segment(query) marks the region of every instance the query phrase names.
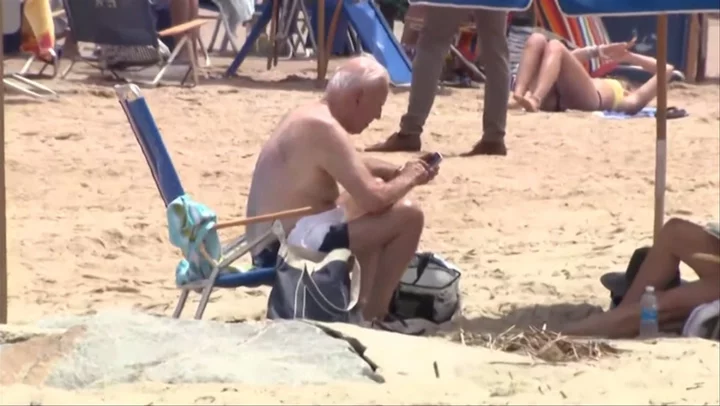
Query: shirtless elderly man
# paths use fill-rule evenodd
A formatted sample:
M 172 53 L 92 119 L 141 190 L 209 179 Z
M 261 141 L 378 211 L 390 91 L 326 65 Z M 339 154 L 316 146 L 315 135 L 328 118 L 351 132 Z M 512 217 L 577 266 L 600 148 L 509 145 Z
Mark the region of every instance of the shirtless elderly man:
M 389 92 L 388 72 L 371 56 L 361 56 L 352 59 L 340 67 L 328 82 L 323 99 L 297 108 L 285 116 L 262 149 L 255 167 L 247 205 L 247 216 L 253 216 L 307 206 L 318 207 L 319 214 L 283 222 L 289 243 L 325 253 L 338 248 L 349 248 L 358 258 L 362 271 L 360 303 L 365 320 L 385 318 L 393 292 L 417 248 L 424 223 L 423 212 L 404 198 L 415 186 L 426 184 L 437 174 L 437 167 L 430 167 L 421 159 L 410 161 L 401 167 L 379 160 L 361 157 L 350 142 L 349 135 L 361 133 L 373 121 L 380 118 Z M 252 252 L 257 265 L 268 265 L 268 260 L 274 263 L 280 243 L 275 242 Z M 272 224 L 264 223 L 248 227 L 247 233 L 250 238 L 255 238 L 267 230 Z M 341 196 L 338 184 L 346 190 L 348 196 Z

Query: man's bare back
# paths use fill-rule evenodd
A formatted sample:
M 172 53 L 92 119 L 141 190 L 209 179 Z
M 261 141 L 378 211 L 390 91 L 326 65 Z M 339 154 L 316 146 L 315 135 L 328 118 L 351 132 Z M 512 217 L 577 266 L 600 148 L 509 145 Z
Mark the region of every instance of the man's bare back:
M 310 206 L 323 210 L 333 209 L 339 196 L 339 189 L 336 181 L 317 164 L 318 148 L 313 142 L 313 130 L 320 128 L 334 129 L 339 142 L 349 143 L 347 135 L 341 133 L 326 104 L 318 102 L 301 107 L 285 116 L 277 128 L 263 147 L 255 167 L 248 199 L 247 215 L 250 216 Z M 271 225 L 265 223 L 248 227 L 248 235 L 252 238 L 259 235 Z M 284 228 L 290 231 L 298 219 L 288 219 L 283 222 Z

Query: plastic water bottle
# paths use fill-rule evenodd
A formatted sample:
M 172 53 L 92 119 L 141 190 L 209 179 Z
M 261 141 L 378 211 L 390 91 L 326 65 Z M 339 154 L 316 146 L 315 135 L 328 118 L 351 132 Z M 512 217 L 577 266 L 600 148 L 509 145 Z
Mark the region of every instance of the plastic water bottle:
M 640 315 L 639 337 L 644 338 L 653 337 L 659 334 L 657 306 L 657 299 L 654 287 L 652 286 L 647 286 L 644 293 L 641 298 L 640 303 L 641 308 Z

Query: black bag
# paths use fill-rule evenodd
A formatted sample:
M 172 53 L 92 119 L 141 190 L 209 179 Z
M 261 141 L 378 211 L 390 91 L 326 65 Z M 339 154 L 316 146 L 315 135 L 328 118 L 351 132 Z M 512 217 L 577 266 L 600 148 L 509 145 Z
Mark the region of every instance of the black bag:
M 278 256 L 275 280 L 268 301 L 267 318 L 272 319 L 307 319 L 328 322 L 349 322 L 357 307 L 360 285 L 360 269 L 355 258 L 348 249 L 336 249 L 319 259 L 317 253 L 309 253 L 297 248 L 282 244 Z M 306 259 L 314 256 L 319 262 Z
M 439 324 L 449 321 L 461 310 L 459 283 L 461 272 L 457 267 L 436 254 L 430 253 L 418 253 L 410 263 L 397 288 L 390 304 L 389 313 L 400 319 L 424 319 Z

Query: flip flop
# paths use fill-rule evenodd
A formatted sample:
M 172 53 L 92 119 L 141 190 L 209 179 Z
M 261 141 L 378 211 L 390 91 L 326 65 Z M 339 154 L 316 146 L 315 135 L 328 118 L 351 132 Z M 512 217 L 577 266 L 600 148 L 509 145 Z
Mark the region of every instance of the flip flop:
M 669 119 L 674 119 L 686 117 L 688 116 L 687 110 L 679 108 L 675 107 L 668 107 L 666 111 L 666 118 Z

